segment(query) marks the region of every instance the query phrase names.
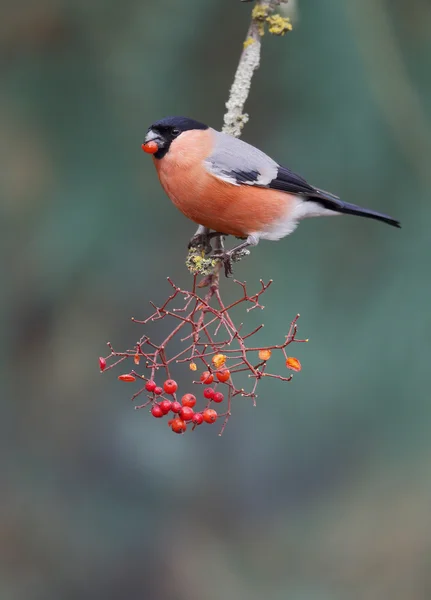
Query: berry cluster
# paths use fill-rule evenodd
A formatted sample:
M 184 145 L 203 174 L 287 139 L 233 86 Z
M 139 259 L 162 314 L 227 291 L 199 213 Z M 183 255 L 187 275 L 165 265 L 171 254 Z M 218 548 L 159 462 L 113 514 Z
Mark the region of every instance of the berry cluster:
M 224 395 L 221 391 L 216 391 L 216 387 L 205 387 L 203 391 L 203 397 L 207 400 L 205 408 L 199 412 L 195 410 L 197 399 L 195 395 L 190 393 L 186 393 L 181 397 L 181 401 L 176 400 L 176 393 L 178 389 L 177 383 L 171 379 L 166 380 L 163 385 L 163 389 L 157 386 L 154 380 L 149 379 L 145 385 L 145 390 L 151 394 L 149 401 L 144 404 L 135 408 L 141 408 L 146 406 L 151 402 L 151 415 L 156 418 L 161 418 L 173 412 L 174 417 L 167 422 L 174 433 L 184 433 L 187 429 L 187 424 L 192 424 L 192 429 L 205 422 L 210 424 L 215 423 L 219 416 L 215 409 L 210 408 L 211 401 L 218 404 L 224 401 Z M 219 382 L 226 382 L 230 376 L 229 371 L 226 370 L 215 373 Z M 213 375 L 208 372 L 204 372 L 201 377 L 201 382 L 206 384 L 214 381 Z M 173 400 L 160 395 L 164 393 L 173 397 Z
M 267 365 L 275 350 L 283 354 L 286 368 L 292 371 L 301 371 L 301 365 L 298 359 L 287 355 L 286 347 L 294 342 L 306 342 L 296 338 L 298 314 L 293 320 L 282 343 L 263 347 L 248 345 L 249 339 L 262 329 L 263 324 L 248 333 L 242 333 L 243 324 L 236 328 L 229 311 L 235 306 L 242 304 L 248 305 L 247 312 L 256 308 L 264 308 L 259 301 L 272 282 L 265 284 L 261 281 L 261 289 L 253 295 L 248 294 L 245 283 L 235 282 L 242 288 L 242 296 L 227 306 L 222 301 L 218 285 L 212 283 L 204 297 L 199 296 L 195 277 L 192 291 L 181 290 L 168 278 L 173 291 L 163 305 L 158 307 L 151 303 L 155 311 L 144 321 L 133 320 L 136 324 L 144 325 L 167 318 L 173 319 L 175 324 L 165 339 L 160 343 L 153 342 L 147 335 L 143 335 L 132 349 L 124 352 L 115 351 L 109 342 L 110 355 L 99 358 L 99 367 L 102 373 L 125 361 L 133 361 L 135 366 L 131 371 L 117 376 L 121 382 L 142 382 L 142 387 L 132 395 L 132 400 L 145 393 L 147 400 L 135 409 L 149 407 L 153 417 L 161 418 L 172 413 L 172 418 L 167 422 L 174 433 L 184 433 L 190 425 L 192 430 L 203 423 L 213 423 L 222 419 L 221 435 L 231 415 L 232 399 L 237 396 L 250 397 L 255 405 L 257 385 L 264 376 L 287 382 L 291 381 L 292 374 L 286 376 L 268 372 Z M 198 364 L 202 365 L 203 372 L 193 384 L 200 387 L 195 395 L 189 392 L 177 398 L 178 384 L 171 376 L 171 370 L 174 364 L 178 367 L 187 365 L 192 373 L 198 371 Z M 246 374 L 253 381 L 249 391 L 235 383 L 236 373 Z M 162 386 L 156 383 L 159 370 L 165 374 Z M 135 367 L 145 363 L 147 374 L 138 373 Z M 170 352 L 174 338 L 179 339 L 180 346 Z M 172 307 L 172 303 L 180 298 L 184 302 L 180 307 Z M 201 410 L 196 409 L 199 395 L 204 402 Z M 216 406 L 226 406 L 223 411 L 214 410 Z M 215 299 L 215 307 L 210 303 Z

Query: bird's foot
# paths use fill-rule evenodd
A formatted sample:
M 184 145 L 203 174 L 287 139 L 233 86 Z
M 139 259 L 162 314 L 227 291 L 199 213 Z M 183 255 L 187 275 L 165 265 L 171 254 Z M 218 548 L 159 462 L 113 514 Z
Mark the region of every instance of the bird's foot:
M 205 233 L 200 234 L 195 234 L 190 240 L 188 244 L 188 249 L 194 248 L 198 250 L 203 251 L 205 255 L 212 253 L 212 247 L 210 242 L 211 238 L 209 234 Z
M 231 277 L 233 273 L 233 268 L 232 264 L 235 262 L 239 262 L 241 259 L 250 254 L 249 250 L 245 248 L 241 248 L 237 250 L 233 249 L 225 252 L 216 252 L 211 255 L 211 259 L 212 258 L 219 261 L 223 264 L 225 272 L 225 277 Z
M 226 277 L 230 277 L 231 276 L 233 272 L 232 265 L 232 256 L 230 252 L 217 252 L 212 255 L 212 258 L 216 261 L 220 262 L 223 266 L 225 271 L 225 275 Z

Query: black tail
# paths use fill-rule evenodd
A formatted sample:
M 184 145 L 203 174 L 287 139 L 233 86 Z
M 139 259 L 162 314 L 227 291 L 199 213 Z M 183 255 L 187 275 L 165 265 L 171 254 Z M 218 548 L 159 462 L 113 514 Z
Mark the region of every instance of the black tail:
M 316 195 L 310 196 L 309 200 L 317 203 L 327 209 L 343 214 L 347 214 L 359 216 L 377 220 L 399 228 L 402 226 L 399 221 L 387 215 L 352 204 L 341 201 L 339 198 L 327 192 L 316 188 Z

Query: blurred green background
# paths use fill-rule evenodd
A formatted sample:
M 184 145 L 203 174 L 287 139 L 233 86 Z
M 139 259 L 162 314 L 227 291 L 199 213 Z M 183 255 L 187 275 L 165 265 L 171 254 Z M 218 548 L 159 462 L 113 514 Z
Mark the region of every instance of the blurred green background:
M 431 6 L 428 0 L 297 0 L 293 32 L 284 38 L 265 37 L 261 69 L 255 76 L 247 109 L 252 117 L 242 136 L 318 185 L 352 202 L 391 214 L 402 221 L 402 230 L 354 217 L 310 220 L 278 244 L 263 242 L 236 270 L 236 276 L 256 287 L 260 278 L 276 280 L 266 297 L 264 343 L 276 342 L 296 312 L 301 312 L 300 335 L 311 343 L 293 348 L 304 367 L 291 384 L 263 381 L 257 407 L 239 398 L 223 438 L 208 426 L 179 437 L 146 413 L 132 411 L 127 384 L 118 383 L 115 371 L 100 377 L 97 360 L 109 339 L 119 348 L 129 347 L 141 333 L 128 317 L 148 315 L 148 300 L 160 301 L 168 294 L 167 274 L 183 287 L 191 284 L 184 265 L 186 244 L 195 227 L 172 207 L 159 186 L 152 162 L 139 147 L 150 123 L 169 114 L 188 115 L 219 128 L 253 5 L 237 1 L 51 0 L 0 2 L 1 339 L 2 421 L 0 540 L 0 598 L 4 600 L 146 599 L 175 600 L 243 600 L 431 599 L 431 432 L 430 371 Z M 231 281 L 222 281 L 225 295 L 234 295 Z M 191 377 L 183 371 L 176 374 L 181 385 Z

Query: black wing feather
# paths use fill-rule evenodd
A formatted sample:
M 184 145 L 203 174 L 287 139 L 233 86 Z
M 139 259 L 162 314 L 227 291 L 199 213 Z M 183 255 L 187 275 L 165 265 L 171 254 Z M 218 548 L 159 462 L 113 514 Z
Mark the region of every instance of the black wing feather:
M 312 186 L 308 184 L 306 180 L 285 167 L 279 166 L 276 178 L 271 181 L 267 187 L 289 193 L 311 195 L 316 192 L 316 189 Z
M 253 170 L 246 170 L 248 171 L 234 169 L 227 174 L 236 178 L 237 183 L 242 184 L 251 184 L 255 183 L 258 179 L 260 175 L 259 171 Z

